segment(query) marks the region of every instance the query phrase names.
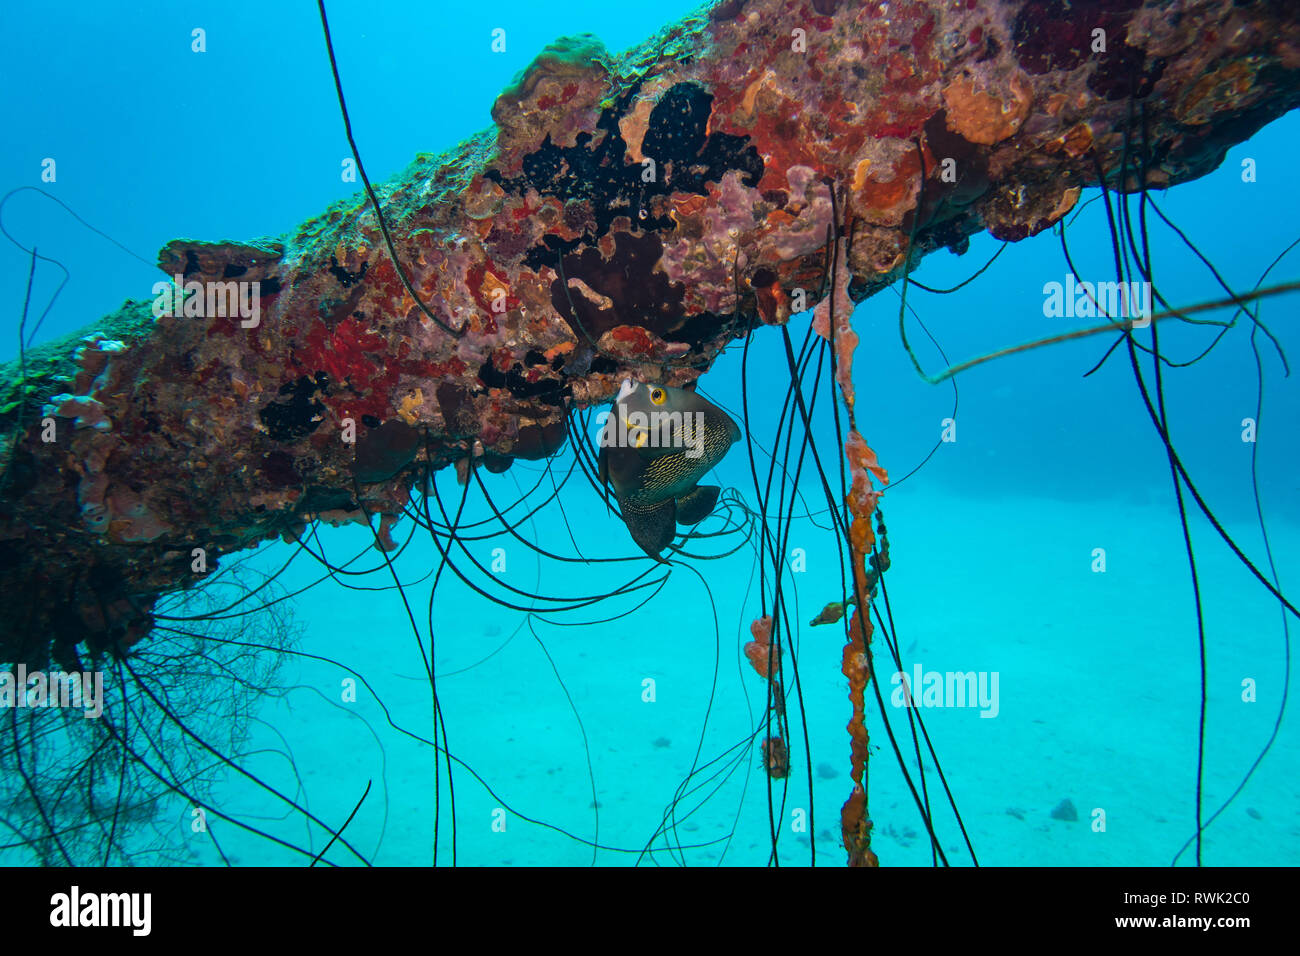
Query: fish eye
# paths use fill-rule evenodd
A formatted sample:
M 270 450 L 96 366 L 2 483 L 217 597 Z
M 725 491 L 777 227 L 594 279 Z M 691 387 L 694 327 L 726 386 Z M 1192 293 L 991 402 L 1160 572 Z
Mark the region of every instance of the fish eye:
M 650 398 L 653 404 L 658 405 L 662 405 L 666 400 L 666 393 L 664 389 L 660 387 L 651 388 L 650 394 Z

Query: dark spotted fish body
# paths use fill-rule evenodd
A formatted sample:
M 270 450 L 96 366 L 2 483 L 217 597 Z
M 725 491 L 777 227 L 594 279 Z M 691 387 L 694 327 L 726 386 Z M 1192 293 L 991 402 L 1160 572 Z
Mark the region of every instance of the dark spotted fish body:
M 653 558 L 672 542 L 678 524 L 695 525 L 713 511 L 720 489 L 717 485 L 698 485 L 699 480 L 722 459 L 732 444 L 740 438 L 739 428 L 724 411 L 689 390 L 655 385 L 637 384 L 625 379 L 602 434 L 599 459 L 601 482 L 612 486 L 624 520 L 634 540 Z

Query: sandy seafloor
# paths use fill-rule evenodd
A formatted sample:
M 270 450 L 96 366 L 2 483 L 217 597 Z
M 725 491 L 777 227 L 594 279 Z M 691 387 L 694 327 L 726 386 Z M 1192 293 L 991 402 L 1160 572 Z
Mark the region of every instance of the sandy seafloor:
M 1169 510 L 1115 505 L 1087 511 L 1050 499 L 975 501 L 951 497 L 908 503 L 901 495 L 888 512 L 893 558 L 890 593 L 906 661 L 934 669 L 999 671 L 1000 713 L 990 720 L 974 709 L 922 710 L 982 865 L 1165 865 L 1192 834 L 1198 698 L 1197 652 L 1189 605 L 1166 606 L 1167 591 L 1183 591 L 1181 538 Z M 574 708 L 527 627 L 479 667 L 438 681 L 451 746 L 516 812 L 590 840 L 596 824 L 581 719 L 596 785 L 601 844 L 639 851 L 653 833 L 696 756 L 716 665 L 717 690 L 703 742 L 703 764 L 742 738 L 759 706 L 763 682 L 740 659 L 736 622 L 749 562 L 737 559 L 735 578 L 708 569 L 723 634 L 719 656 L 709 604 L 688 571 L 676 571 L 670 590 L 627 621 L 566 630 L 538 627 Z M 431 861 L 433 771 L 429 749 L 394 736 L 363 690 L 357 705 L 332 707 L 316 694 L 337 698 L 340 673 L 332 668 L 290 664 L 282 681 L 302 688 L 262 706 L 261 717 L 290 742 L 312 811 L 330 820 L 344 819 L 370 777 L 376 786 L 348 835 L 375 863 L 418 865 Z M 1222 599 L 1252 587 L 1234 559 L 1215 553 L 1203 558 L 1210 652 L 1205 801 L 1207 817 L 1236 785 L 1273 725 L 1280 688 L 1282 644 L 1277 610 L 1259 599 L 1234 605 Z M 405 727 L 428 734 L 429 698 L 401 604 L 389 599 L 349 600 L 322 590 L 296 614 L 312 653 L 333 655 L 364 672 Z M 847 792 L 847 707 L 836 636 L 824 627 L 800 634 L 800 671 L 809 723 L 818 863 L 841 864 L 837 811 Z M 1243 793 L 1205 835 L 1205 862 L 1295 864 L 1300 846 L 1296 735 L 1285 730 Z M 480 864 L 590 864 L 590 848 L 509 813 L 504 833 L 491 827 L 498 801 L 456 767 L 457 862 Z M 753 748 L 732 777 L 695 814 L 687 797 L 673 843 L 708 844 L 734 831 L 724 862 L 761 865 L 769 848 L 765 781 Z M 877 850 L 884 864 L 929 864 L 928 840 L 873 709 L 868 722 L 882 750 L 873 757 L 871 795 Z M 498 648 L 513 632 L 510 615 L 440 598 L 439 667 L 453 672 Z M 292 858 L 214 823 L 232 860 L 247 864 Z M 809 619 L 826 594 L 815 558 L 798 582 L 799 620 Z M 796 745 L 786 811 L 807 808 L 806 759 Z M 1300 534 L 1288 526 L 1272 528 L 1275 554 L 1283 564 L 1300 552 Z M 808 836 L 791 833 L 788 821 L 780 843 L 785 862 L 808 862 Z M 944 847 L 957 862 L 963 849 L 949 813 L 936 812 Z M 719 844 L 685 851 L 690 864 L 717 864 Z M 1108 546 L 1107 573 L 1091 572 L 1091 550 L 1099 540 Z M 283 760 L 263 756 L 248 765 L 273 773 L 285 781 Z M 1240 702 L 1241 678 L 1258 678 L 1259 702 Z M 1066 797 L 1081 819 L 1065 823 L 1049 814 Z M 601 851 L 598 864 L 630 864 L 637 854 Z M 657 680 L 657 702 L 640 700 L 645 676 Z M 447 803 L 438 859 L 449 862 Z M 242 787 L 233 787 L 230 806 L 252 808 Z M 1089 825 L 1094 807 L 1106 810 L 1105 833 Z M 382 752 L 362 717 L 381 735 Z M 265 732 L 260 743 L 285 749 Z M 682 860 L 661 850 L 657 862 Z

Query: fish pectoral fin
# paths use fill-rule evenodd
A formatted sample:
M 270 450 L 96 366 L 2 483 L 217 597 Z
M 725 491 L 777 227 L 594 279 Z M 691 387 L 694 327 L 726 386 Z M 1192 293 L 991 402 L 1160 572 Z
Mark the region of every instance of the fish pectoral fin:
M 676 503 L 670 498 L 660 503 L 636 509 L 623 502 L 623 519 L 634 540 L 652 557 L 658 559 L 660 552 L 670 545 L 676 533 L 675 525 Z
M 694 525 L 706 518 L 713 511 L 721 490 L 718 485 L 699 485 L 676 500 L 676 523 L 683 525 Z

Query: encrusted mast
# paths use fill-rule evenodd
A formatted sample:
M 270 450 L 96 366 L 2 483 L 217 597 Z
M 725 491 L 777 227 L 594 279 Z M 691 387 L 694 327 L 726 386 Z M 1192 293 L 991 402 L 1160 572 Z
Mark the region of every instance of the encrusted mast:
M 819 289 L 835 187 L 841 196 L 849 297 L 864 299 L 936 248 L 962 249 L 976 231 L 1018 241 L 1055 223 L 1102 170 L 1117 169 L 1127 122 L 1141 103 L 1152 186 L 1179 184 L 1216 168 L 1227 148 L 1293 107 L 1300 96 L 1300 28 L 1289 0 L 893 0 L 882 2 L 726 0 L 616 58 L 590 37 L 562 41 L 544 51 L 492 108 L 496 126 L 440 157 L 422 157 L 378 191 L 402 267 L 433 319 L 406 293 L 364 194 L 336 204 L 289 236 L 253 242 L 172 241 L 159 254 L 161 271 L 192 289 L 177 315 L 155 317 L 154 300 L 129 303 L 86 335 L 29 352 L 25 383 L 15 362 L 3 376 L 0 505 L 0 660 L 67 662 L 142 638 L 158 595 L 195 584 L 226 554 L 291 531 L 313 517 L 344 522 L 377 513 L 385 540 L 426 457 L 435 468 L 476 458 L 493 470 L 553 454 L 565 440 L 565 408 L 608 401 L 626 374 L 678 386 L 694 380 L 755 313 L 763 324 L 784 323 L 803 290 Z M 213 301 L 257 289 L 257 315 L 211 315 Z

